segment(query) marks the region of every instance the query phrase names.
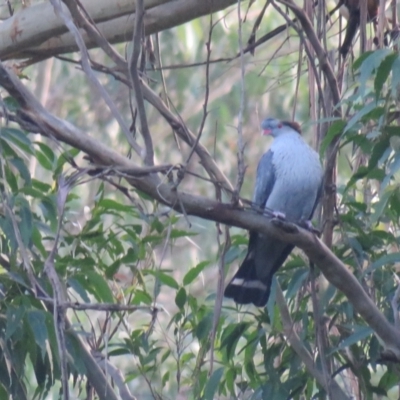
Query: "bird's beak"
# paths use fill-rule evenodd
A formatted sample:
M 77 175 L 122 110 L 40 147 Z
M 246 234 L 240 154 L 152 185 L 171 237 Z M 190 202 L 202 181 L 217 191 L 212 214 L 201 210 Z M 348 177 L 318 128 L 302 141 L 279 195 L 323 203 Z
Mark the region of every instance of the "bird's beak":
M 272 132 L 272 130 L 270 129 L 263 129 L 262 134 L 263 135 L 270 135 Z

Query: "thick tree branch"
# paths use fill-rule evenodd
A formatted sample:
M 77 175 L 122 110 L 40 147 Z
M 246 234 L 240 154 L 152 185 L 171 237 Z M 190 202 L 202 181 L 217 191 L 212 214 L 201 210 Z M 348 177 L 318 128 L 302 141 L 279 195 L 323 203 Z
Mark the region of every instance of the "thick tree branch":
M 29 58 L 33 57 L 46 58 L 63 53 L 77 51 L 78 49 L 73 36 L 68 32 L 61 20 L 56 17 L 50 4 L 46 2 L 36 6 L 28 7 L 24 13 L 20 12 L 0 25 L 0 58 L 4 60 L 14 58 Z M 143 4 L 146 11 L 144 21 L 146 36 L 184 23 L 194 19 L 226 8 L 236 3 L 236 0 L 215 0 L 211 1 L 197 0 L 148 0 Z M 131 0 L 107 0 L 102 2 L 103 8 L 96 5 L 99 0 L 81 0 L 85 9 L 96 23 L 100 33 L 111 43 L 119 43 L 131 40 L 130 32 L 132 32 L 135 18 L 134 11 L 135 2 Z M 88 48 L 96 47 L 97 43 L 86 34 L 82 35 Z M 37 24 L 38 18 L 44 24 Z
M 302 249 L 313 262 L 318 266 L 330 283 L 343 292 L 352 304 L 354 308 L 385 343 L 387 353 L 400 360 L 400 336 L 398 330 L 388 322 L 354 276 L 340 260 L 313 234 L 295 225 L 280 221 L 272 220 L 254 212 L 242 210 L 236 207 L 206 198 L 179 191 L 173 186 L 164 183 L 160 183 L 154 173 L 148 176 L 127 179 L 133 186 L 161 202 L 180 212 L 210 220 L 267 234 L 286 242 L 290 242 Z M 99 164 L 130 168 L 140 171 L 139 167 L 132 161 L 87 135 L 71 124 L 56 117 L 47 112 L 27 89 L 22 84 L 15 74 L 0 64 L 0 85 L 6 89 L 18 102 L 21 108 L 20 117 L 26 119 L 30 125 L 36 126 L 46 135 L 53 137 L 85 152 Z

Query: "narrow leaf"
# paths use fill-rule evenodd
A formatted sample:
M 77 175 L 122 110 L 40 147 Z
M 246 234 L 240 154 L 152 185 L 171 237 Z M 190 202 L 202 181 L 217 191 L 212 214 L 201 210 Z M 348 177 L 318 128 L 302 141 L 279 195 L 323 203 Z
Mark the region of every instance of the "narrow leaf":
M 219 384 L 223 374 L 224 368 L 222 367 L 214 371 L 210 378 L 207 382 L 204 393 L 204 395 L 203 399 L 206 400 L 213 400 Z

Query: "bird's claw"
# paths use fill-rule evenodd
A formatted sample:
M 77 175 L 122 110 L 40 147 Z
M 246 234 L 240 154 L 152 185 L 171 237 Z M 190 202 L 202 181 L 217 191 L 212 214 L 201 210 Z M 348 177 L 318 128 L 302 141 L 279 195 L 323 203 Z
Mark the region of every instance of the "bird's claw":
M 286 220 L 286 216 L 285 213 L 284 213 L 277 211 L 273 211 L 272 214 L 273 217 L 280 220 Z

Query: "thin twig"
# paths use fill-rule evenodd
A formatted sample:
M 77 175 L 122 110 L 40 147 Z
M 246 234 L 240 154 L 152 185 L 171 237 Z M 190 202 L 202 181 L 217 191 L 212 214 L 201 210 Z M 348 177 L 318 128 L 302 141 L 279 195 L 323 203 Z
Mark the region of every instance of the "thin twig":
M 66 347 L 65 328 L 65 322 L 66 310 L 59 307 L 59 305 L 66 302 L 66 288 L 63 286 L 55 268 L 54 262 L 58 247 L 61 232 L 66 201 L 73 179 L 68 182 L 62 175 L 58 180 L 57 203 L 58 222 L 56 234 L 54 240 L 53 246 L 44 264 L 44 270 L 52 286 L 54 299 L 53 304 L 53 313 L 54 323 L 61 366 L 62 386 L 63 397 L 65 400 L 69 400 L 69 390 L 68 379 L 69 375 L 68 368 L 68 355 Z M 79 177 L 79 173 L 77 173 L 74 177 L 75 178 Z
M 229 228 L 228 226 L 225 226 L 224 233 L 224 243 L 221 247 L 219 235 L 220 228 L 217 225 L 217 233 L 216 231 L 218 246 L 221 250 L 219 257 L 218 268 L 218 277 L 216 294 L 216 298 L 214 306 L 214 310 L 213 323 L 209 338 L 210 340 L 210 365 L 209 376 L 212 374 L 214 361 L 214 353 L 215 339 L 219 321 L 220 319 L 223 299 L 224 285 L 225 256 L 230 247 L 231 243 Z
M 314 263 L 310 262 L 310 269 L 311 291 L 311 297 L 312 301 L 314 318 L 315 332 L 317 340 L 317 346 L 319 353 L 319 357 L 322 368 L 322 374 L 325 381 L 325 388 L 327 388 L 327 392 L 328 396 L 331 400 L 335 400 L 332 394 L 331 389 L 331 375 L 328 369 L 326 357 L 325 341 L 323 337 L 322 326 L 322 316 L 320 312 L 315 282 L 316 278 L 315 269 Z
M 271 0 L 266 0 L 264 5 L 256 19 L 256 20 L 253 26 L 252 31 L 248 40 L 247 44 L 250 46 L 254 44 L 257 30 L 258 30 L 264 16 L 266 10 L 270 1 Z M 242 56 L 245 49 L 243 49 L 241 45 L 240 48 L 240 56 Z M 255 53 L 253 48 L 251 51 L 250 49 L 251 54 L 254 55 Z
M 314 77 L 316 81 L 317 87 L 320 97 L 322 101 L 322 106 L 324 113 L 325 119 L 327 116 L 326 106 L 324 102 L 324 98 L 323 93 L 322 84 L 319 78 L 317 66 L 316 65 L 314 59 L 315 58 L 312 53 L 308 43 L 305 39 L 303 32 L 293 23 L 292 27 L 297 33 L 304 46 L 304 48 L 307 54 L 309 63 L 311 66 L 314 73 Z M 275 3 L 274 0 L 271 0 L 271 3 L 278 12 L 286 19 L 289 24 L 290 20 L 287 15 L 280 7 L 280 6 Z
M 136 0 L 135 23 L 133 37 L 133 50 L 130 62 L 129 69 L 132 81 L 132 84 L 135 94 L 136 101 L 141 129 L 141 133 L 144 141 L 145 146 L 144 163 L 150 166 L 154 165 L 154 155 L 153 144 L 148 125 L 141 84 L 138 71 L 138 62 L 142 46 L 142 33 L 144 29 L 143 21 L 144 9 L 143 0 Z
M 187 158 L 185 164 L 185 168 L 188 165 L 198 145 L 203 132 L 204 126 L 208 115 L 208 111 L 207 106 L 208 108 L 209 92 L 209 69 L 210 65 L 209 62 L 206 62 L 205 81 L 205 90 L 203 108 L 203 113 L 202 118 L 197 136 L 193 144 L 188 157 Z M 211 57 L 211 44 L 212 34 L 214 26 L 213 22 L 212 15 L 210 15 L 210 23 L 209 32 L 206 44 L 207 56 L 207 61 L 209 61 Z
M 232 198 L 232 203 L 237 205 L 240 191 L 243 184 L 246 168 L 244 160 L 244 149 L 245 147 L 243 139 L 243 117 L 245 102 L 245 69 L 243 47 L 242 27 L 241 6 L 241 0 L 238 0 L 237 8 L 238 12 L 238 35 L 240 54 L 240 75 L 241 79 L 240 104 L 238 116 L 237 139 L 237 165 L 238 171 L 237 176 L 237 180 L 234 191 L 234 194 Z
M 398 275 L 393 275 L 395 276 L 395 280 L 397 284 L 398 285 L 392 300 L 391 302 L 391 306 L 393 311 L 394 325 L 399 331 L 400 329 L 400 323 L 399 310 L 400 290 L 400 279 L 396 276 Z
M 145 311 L 149 313 L 153 313 L 155 311 L 160 312 L 164 312 L 163 308 L 152 306 L 143 306 L 131 305 L 115 304 L 111 303 L 109 304 L 105 303 L 93 304 L 87 303 L 83 304 L 78 302 L 70 303 L 72 302 L 63 302 L 58 305 L 60 308 L 86 311 L 87 310 L 101 311 L 112 312 L 118 312 L 127 311 L 131 312 L 140 311 Z M 40 297 L 38 296 L 38 300 L 53 304 L 54 300 L 53 299 Z
M 93 21 L 90 16 L 86 11 L 80 1 L 72 0 L 62 0 L 67 6 L 72 16 L 79 26 L 85 30 L 89 38 L 95 42 L 114 62 L 119 68 L 126 69 L 126 62 L 122 56 L 118 54 L 114 47 L 112 47 Z M 81 8 L 82 12 L 78 9 Z

